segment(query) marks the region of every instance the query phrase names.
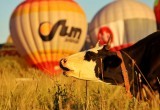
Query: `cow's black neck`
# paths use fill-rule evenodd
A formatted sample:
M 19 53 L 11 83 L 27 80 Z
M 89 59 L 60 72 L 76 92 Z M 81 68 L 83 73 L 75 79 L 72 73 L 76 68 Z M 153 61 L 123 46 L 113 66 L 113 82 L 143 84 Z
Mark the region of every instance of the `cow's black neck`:
M 128 48 L 122 49 L 121 52 L 123 51 L 127 53 L 131 58 L 135 60 L 135 62 L 140 69 L 142 73 L 148 81 L 153 89 L 156 91 L 159 86 L 157 83 L 157 77 L 160 78 L 160 74 L 159 73 L 160 69 L 159 65 L 160 57 L 159 58 L 160 54 L 159 52 L 160 50 L 160 32 L 157 32 L 150 35 L 136 43 L 132 46 Z M 130 59 L 125 55 L 123 53 L 123 56 L 125 60 L 125 62 L 127 62 L 126 66 L 128 66 L 129 63 L 128 63 Z M 147 83 L 143 80 L 145 79 L 142 79 L 142 83 Z M 135 70 L 136 72 L 136 68 L 134 68 Z M 137 72 L 139 72 L 138 69 Z M 131 79 L 133 79 L 132 77 Z M 131 78 L 131 75 L 130 76 Z M 159 91 L 160 93 L 160 90 Z
M 127 48 L 121 50 L 129 54 L 136 62 L 139 67 L 140 65 L 140 68 L 143 69 L 141 70 L 145 72 L 144 70 L 146 70 L 146 68 L 144 69 L 143 68 L 145 64 L 145 67 L 147 66 L 145 60 L 147 60 L 151 52 L 152 47 L 156 48 L 154 47 L 157 46 L 156 50 L 157 49 L 158 52 L 160 49 L 160 42 L 159 44 L 160 40 L 160 31 L 158 32 L 156 32 L 148 36 L 134 44 L 134 45 Z M 151 54 L 155 54 L 157 53 L 153 53 Z

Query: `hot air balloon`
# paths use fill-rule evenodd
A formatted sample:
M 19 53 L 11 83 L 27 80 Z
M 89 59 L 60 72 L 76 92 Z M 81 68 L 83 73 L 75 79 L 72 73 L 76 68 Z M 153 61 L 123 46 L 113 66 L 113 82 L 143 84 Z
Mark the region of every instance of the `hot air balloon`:
M 160 1 L 159 0 L 155 0 L 154 7 L 154 12 L 156 17 L 157 25 L 157 29 L 160 30 Z
M 110 3 L 105 6 L 98 12 L 96 14 L 92 20 L 89 26 L 88 34 L 89 33 L 91 40 L 94 46 L 99 40 L 100 44 L 104 44 L 109 40 L 107 39 L 111 38 L 111 47 L 118 47 L 115 49 L 120 50 L 118 49 L 123 48 L 131 45 L 137 41 L 148 35 L 153 32 L 156 31 L 156 22 L 153 10 L 149 8 L 149 7 L 142 3 L 134 0 L 117 0 L 115 1 Z
M 11 43 L 9 44 L 13 43 L 12 37 L 9 35 L 7 39 L 6 43 Z
M 8 57 L 9 56 L 20 57 L 20 55 L 13 44 L 14 43 L 3 43 L 5 44 L 0 44 L 0 58 Z
M 72 0 L 26 0 L 16 7 L 10 19 L 10 29 L 11 35 L 15 45 L 19 52 L 29 63 L 29 64 L 34 65 L 40 69 L 51 75 L 59 74 L 60 70 L 58 64 L 59 66 L 59 60 L 63 57 L 74 53 L 80 51 L 85 41 L 86 36 L 87 26 L 86 16 L 84 12 L 80 6 L 75 2 Z

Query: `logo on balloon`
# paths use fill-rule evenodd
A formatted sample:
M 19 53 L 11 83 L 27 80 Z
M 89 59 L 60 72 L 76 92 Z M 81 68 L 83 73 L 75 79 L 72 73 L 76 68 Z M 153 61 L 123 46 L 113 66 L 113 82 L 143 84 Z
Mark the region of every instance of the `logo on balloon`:
M 65 40 L 69 42 L 79 43 L 77 42 L 79 41 L 81 34 L 81 29 L 79 28 L 66 26 L 66 20 L 60 20 L 57 22 L 52 26 L 53 25 L 49 22 L 42 22 L 39 27 L 39 34 L 42 40 L 45 41 L 51 41 L 54 37 L 57 31 L 60 29 L 59 34 L 59 36 L 63 37 L 67 37 L 66 38 Z
M 103 45 L 107 43 L 110 37 L 111 37 L 111 42 L 113 42 L 113 34 L 111 30 L 112 29 L 110 29 L 107 27 L 101 27 L 99 30 L 97 38 L 98 38 L 100 44 Z

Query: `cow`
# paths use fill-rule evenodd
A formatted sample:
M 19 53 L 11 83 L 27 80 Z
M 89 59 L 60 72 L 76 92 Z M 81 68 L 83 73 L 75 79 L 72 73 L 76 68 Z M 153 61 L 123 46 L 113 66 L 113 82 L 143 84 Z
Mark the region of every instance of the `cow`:
M 69 56 L 60 60 L 60 66 L 63 70 L 63 74 L 67 76 L 71 76 L 79 79 L 97 81 L 102 81 L 108 84 L 117 85 L 122 85 L 126 86 L 126 91 L 131 95 L 136 97 L 141 85 L 143 84 L 147 86 L 148 86 L 148 88 L 154 91 L 158 91 L 159 94 L 160 92 L 160 81 L 159 83 L 160 75 L 160 31 L 157 31 L 140 40 L 136 43 L 129 47 L 121 49 L 122 50 L 116 51 L 111 51 L 110 48 L 109 44 L 104 45 L 89 49 Z

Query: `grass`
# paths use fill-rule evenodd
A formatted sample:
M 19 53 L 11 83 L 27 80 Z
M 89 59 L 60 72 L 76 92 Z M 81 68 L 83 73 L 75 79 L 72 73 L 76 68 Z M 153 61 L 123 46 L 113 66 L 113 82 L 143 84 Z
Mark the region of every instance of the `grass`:
M 130 99 L 126 96 L 124 87 L 118 86 L 109 86 L 104 83 L 93 82 L 80 80 L 69 77 L 66 77 L 60 74 L 59 76 L 51 77 L 47 76 L 42 72 L 36 69 L 30 67 L 26 67 L 26 64 L 23 59 L 16 57 L 7 57 L 3 58 L 0 58 L 0 110 L 159 110 L 158 102 L 156 105 L 149 102 L 145 102 L 143 101 L 139 102 L 135 99 Z

